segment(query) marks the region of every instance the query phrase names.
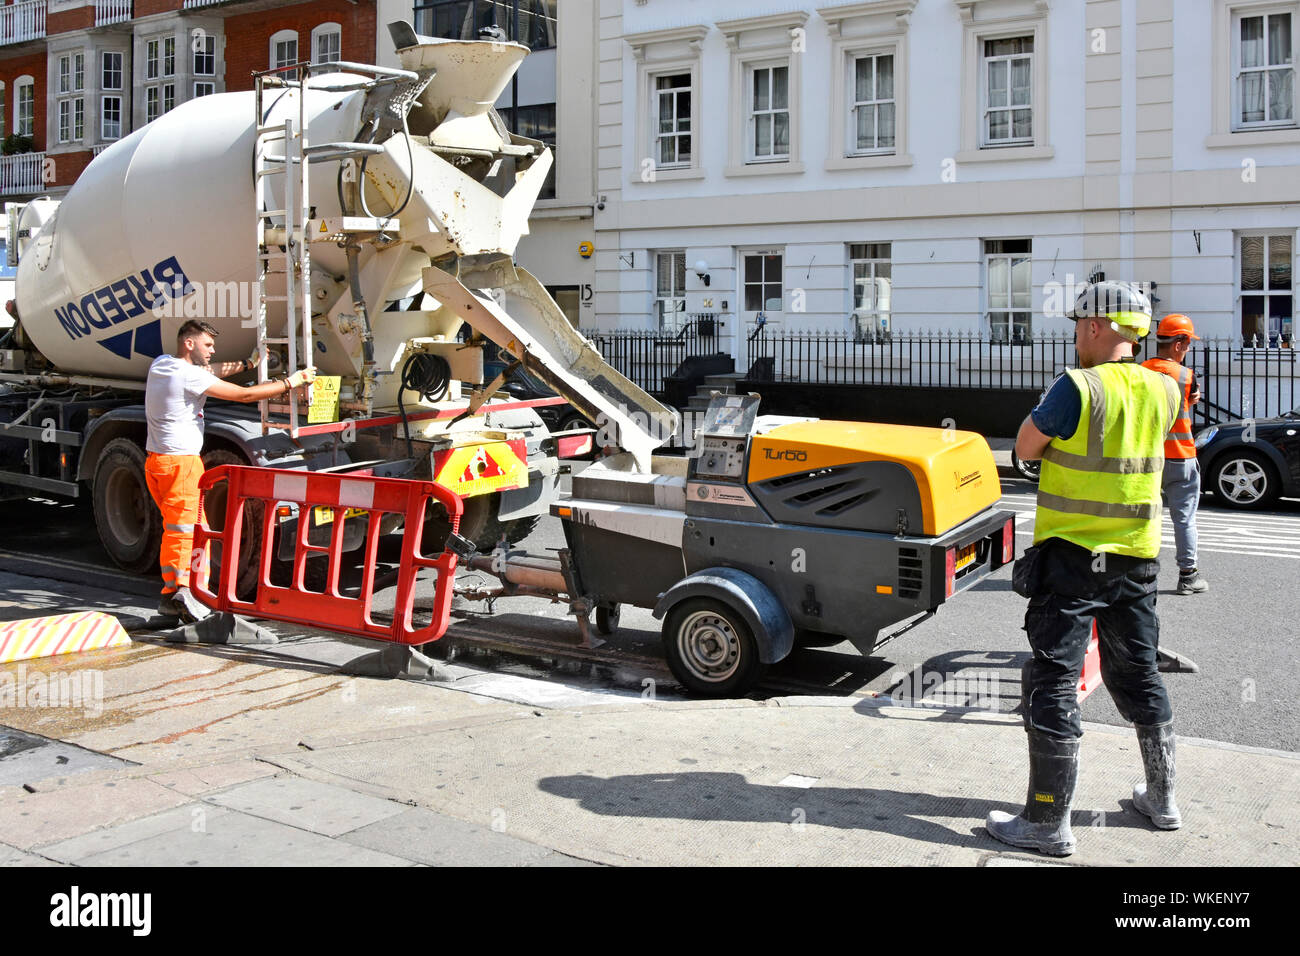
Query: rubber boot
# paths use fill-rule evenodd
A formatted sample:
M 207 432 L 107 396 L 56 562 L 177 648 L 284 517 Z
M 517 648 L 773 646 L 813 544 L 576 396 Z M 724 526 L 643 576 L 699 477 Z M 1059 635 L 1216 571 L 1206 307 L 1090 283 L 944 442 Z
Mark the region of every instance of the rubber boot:
M 1175 738 L 1171 721 L 1157 725 L 1149 726 L 1135 725 L 1145 772 L 1146 782 L 1133 787 L 1133 800 L 1136 808 L 1150 819 L 1157 828 L 1171 830 L 1181 828 L 1181 815 L 1174 801 L 1175 765 Z
M 1030 771 L 1028 794 L 1025 808 L 1019 816 L 992 810 L 986 820 L 986 828 L 992 837 L 1010 845 L 1037 850 L 1050 856 L 1068 856 L 1074 852 L 1076 845 L 1070 826 L 1070 810 L 1077 782 L 1079 740 L 1064 740 L 1030 730 L 1028 734 Z
M 187 586 L 181 586 L 173 595 L 174 604 L 178 608 L 180 620 L 186 624 L 198 622 L 208 617 L 213 612 L 196 599 Z
M 158 614 L 164 618 L 173 619 L 179 619 L 182 613 L 182 609 L 175 599 L 175 591 L 161 595 L 158 607 Z

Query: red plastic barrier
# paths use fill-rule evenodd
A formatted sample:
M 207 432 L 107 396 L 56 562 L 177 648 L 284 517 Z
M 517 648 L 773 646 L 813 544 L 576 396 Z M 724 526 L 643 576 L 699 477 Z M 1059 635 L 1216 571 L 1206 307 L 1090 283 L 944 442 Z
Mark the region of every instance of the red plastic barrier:
M 221 544 L 220 575 L 214 590 L 206 574 L 197 575 L 191 590 L 210 609 L 324 628 L 361 637 L 417 646 L 439 639 L 447 627 L 457 555 L 444 550 L 436 559 L 423 557 L 420 549 L 426 508 L 432 498 L 443 505 L 456 533 L 463 510 L 462 498 L 434 482 L 314 473 L 305 471 L 241 466 L 221 466 L 206 472 L 199 483 L 203 496 L 220 480 L 228 483 L 223 531 L 211 530 L 202 509 L 195 530 L 195 549 L 203 549 L 207 559 L 212 542 Z M 405 520 L 392 623 L 375 623 L 371 611 L 381 520 L 384 513 L 402 514 Z M 240 554 L 245 501 L 264 501 L 257 593 L 250 602 L 236 595 L 237 562 L 227 557 Z M 368 512 L 361 591 L 358 597 L 339 594 L 338 583 L 347 513 Z M 289 502 L 299 505 L 292 579 L 289 588 L 270 583 L 274 554 L 277 505 Z M 418 629 L 413 624 L 413 609 L 417 574 L 428 567 L 437 571 L 431 624 Z M 333 525 L 328 546 L 308 544 L 309 516 L 317 506 L 333 509 Z M 303 583 L 306 559 L 313 554 L 329 555 L 325 593 L 308 591 Z
M 1094 620 L 1078 689 L 1078 701 L 1082 702 L 1085 698 L 1102 684 L 1100 668 L 1099 640 L 1097 632 L 1097 626 Z

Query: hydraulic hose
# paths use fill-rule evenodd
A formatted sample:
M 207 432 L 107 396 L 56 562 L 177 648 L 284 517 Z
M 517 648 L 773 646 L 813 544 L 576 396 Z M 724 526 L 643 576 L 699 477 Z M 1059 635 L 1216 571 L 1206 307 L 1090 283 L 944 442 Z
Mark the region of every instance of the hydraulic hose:
M 451 380 L 451 372 L 449 364 L 444 357 L 424 352 L 413 352 L 403 364 L 398 395 L 399 409 L 403 421 L 408 457 L 414 457 L 408 419 L 403 400 L 403 392 L 408 390 L 417 392 L 424 401 L 437 402 L 446 396 Z

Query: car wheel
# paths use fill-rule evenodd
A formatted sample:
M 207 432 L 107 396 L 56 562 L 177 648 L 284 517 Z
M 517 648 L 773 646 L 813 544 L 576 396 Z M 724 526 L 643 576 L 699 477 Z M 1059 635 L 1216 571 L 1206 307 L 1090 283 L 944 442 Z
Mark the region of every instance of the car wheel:
M 1258 509 L 1268 506 L 1277 498 L 1280 491 L 1280 483 L 1274 466 L 1259 452 L 1243 449 L 1233 449 L 1225 452 L 1215 460 L 1210 477 L 1209 488 L 1225 506 L 1238 509 Z
M 1034 461 L 1020 459 L 1013 448 L 1011 452 L 1011 461 L 1013 469 L 1018 474 L 1025 479 L 1037 482 L 1040 478 L 1041 466 L 1041 461 L 1033 460 Z
M 567 414 L 562 418 L 557 431 L 569 431 L 577 429 L 592 428 L 591 424 L 583 416 L 576 414 Z
M 759 660 L 757 645 L 748 626 L 734 609 L 718 600 L 703 598 L 682 601 L 667 615 L 662 632 L 667 662 L 676 679 L 690 692 L 707 697 L 733 697 L 745 693 L 761 679 L 767 667 Z
M 94 518 L 99 538 L 110 557 L 123 570 L 142 574 L 157 571 L 163 527 L 162 516 L 149 491 L 145 475 L 146 452 L 134 440 L 124 437 L 114 439 L 105 445 L 95 470 L 92 489 Z

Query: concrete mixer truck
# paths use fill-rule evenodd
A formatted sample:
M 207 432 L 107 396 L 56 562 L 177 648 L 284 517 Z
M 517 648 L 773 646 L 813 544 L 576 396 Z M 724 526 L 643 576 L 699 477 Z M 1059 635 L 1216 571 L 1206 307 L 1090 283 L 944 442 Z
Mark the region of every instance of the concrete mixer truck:
M 156 563 L 162 522 L 145 489 L 143 383 L 152 358 L 171 349 L 181 323 L 196 317 L 219 328 L 218 357 L 236 360 L 257 351 L 261 361 L 247 380 L 267 381 L 273 371 L 309 365 L 337 379 L 339 402 L 332 421 L 312 421 L 293 394 L 285 406 L 207 403 L 204 459 L 207 466 L 232 463 L 438 480 L 467 499 L 461 533 L 481 546 L 521 537 L 555 499 L 560 456 L 581 452 L 591 433 L 551 435 L 529 402 L 495 397 L 505 374 L 484 383 L 483 348 L 491 342 L 593 421 L 607 422 L 623 450 L 642 465 L 676 426 L 676 416 L 612 368 L 571 325 L 540 283 L 512 260 L 553 157 L 544 144 L 509 132 L 492 106 L 529 50 L 515 42 L 432 40 L 401 23 L 390 25 L 401 69 L 349 63 L 303 64 L 257 76 L 254 90 L 189 101 L 103 150 L 61 201 L 42 199 L 7 208 L 10 255 L 18 260 L 12 327 L 0 332 L 0 496 L 56 495 L 91 500 L 100 541 L 118 566 L 143 573 Z M 297 521 L 308 521 L 311 537 L 329 541 L 333 516 L 279 508 L 281 541 L 292 542 Z M 361 546 L 361 523 L 349 521 L 344 549 Z M 252 586 L 257 568 L 245 553 L 240 582 Z M 223 521 L 219 495 L 208 499 L 209 521 Z

